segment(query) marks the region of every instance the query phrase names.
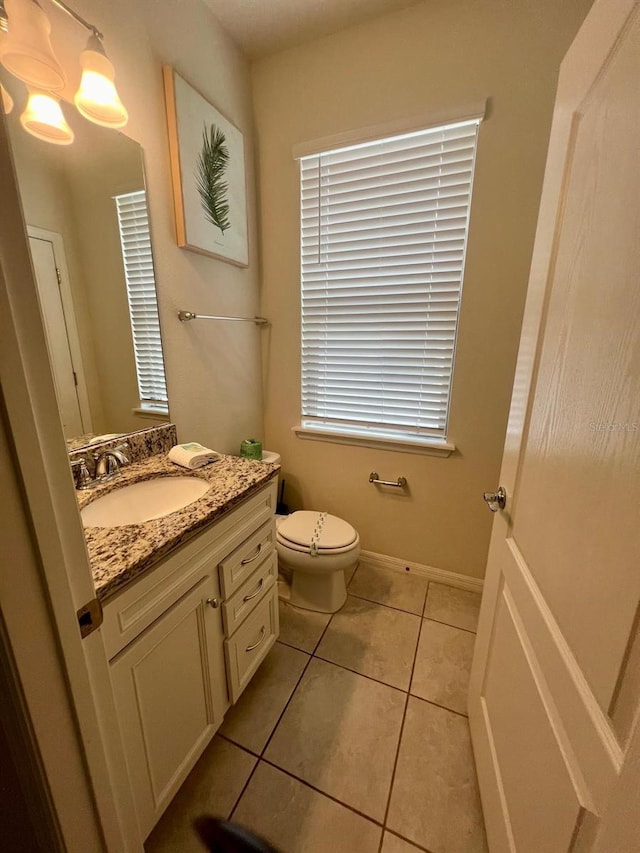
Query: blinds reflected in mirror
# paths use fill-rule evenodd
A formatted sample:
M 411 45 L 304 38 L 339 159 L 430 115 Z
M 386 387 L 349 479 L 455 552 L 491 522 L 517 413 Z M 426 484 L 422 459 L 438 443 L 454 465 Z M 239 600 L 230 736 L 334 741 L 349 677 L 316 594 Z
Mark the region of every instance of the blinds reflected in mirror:
M 141 407 L 162 412 L 168 412 L 168 404 L 160 330 L 146 195 L 145 189 L 115 196 L 134 348 L 135 359 Z

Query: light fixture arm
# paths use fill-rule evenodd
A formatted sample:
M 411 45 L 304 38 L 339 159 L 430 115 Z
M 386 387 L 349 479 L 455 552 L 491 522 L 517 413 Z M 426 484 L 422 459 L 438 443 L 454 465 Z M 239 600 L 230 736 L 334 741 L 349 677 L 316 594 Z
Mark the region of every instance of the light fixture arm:
M 88 22 L 61 0 L 51 0 L 55 5 L 67 13 L 71 17 L 87 29 L 101 42 L 103 41 L 103 34 L 92 24 Z

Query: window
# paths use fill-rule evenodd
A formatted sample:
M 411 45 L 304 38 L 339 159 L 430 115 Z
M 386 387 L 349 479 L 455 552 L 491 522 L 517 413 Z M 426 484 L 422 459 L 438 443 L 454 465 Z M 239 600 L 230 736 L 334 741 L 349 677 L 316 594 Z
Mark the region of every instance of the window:
M 302 427 L 321 432 L 426 444 L 446 437 L 458 315 L 461 293 L 479 118 L 301 157 L 302 401 Z
M 115 196 L 129 307 L 140 401 L 140 407 L 149 411 L 168 412 L 168 404 L 152 254 L 147 203 L 145 189 Z

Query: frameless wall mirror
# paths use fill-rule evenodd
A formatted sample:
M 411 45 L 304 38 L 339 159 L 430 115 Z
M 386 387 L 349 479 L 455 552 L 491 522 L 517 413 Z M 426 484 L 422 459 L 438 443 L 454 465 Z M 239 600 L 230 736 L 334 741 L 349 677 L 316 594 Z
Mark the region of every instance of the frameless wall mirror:
M 120 132 L 100 127 L 70 115 L 75 138 L 71 146 L 52 145 L 26 134 L 20 126 L 18 109 L 4 116 L 11 143 L 65 437 L 77 447 L 79 436 L 100 436 L 143 429 L 169 417 L 148 216 L 142 148 Z M 2 82 L 8 91 L 15 81 L 3 75 Z

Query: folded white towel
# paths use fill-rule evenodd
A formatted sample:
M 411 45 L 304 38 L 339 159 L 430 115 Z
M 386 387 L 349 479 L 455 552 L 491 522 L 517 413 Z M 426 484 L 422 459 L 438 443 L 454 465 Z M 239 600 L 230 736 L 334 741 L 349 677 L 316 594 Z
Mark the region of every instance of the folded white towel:
M 168 457 L 173 463 L 188 469 L 194 469 L 202 467 L 215 461 L 220 458 L 220 454 L 195 442 L 185 444 L 177 445 L 171 448 L 169 452 Z

